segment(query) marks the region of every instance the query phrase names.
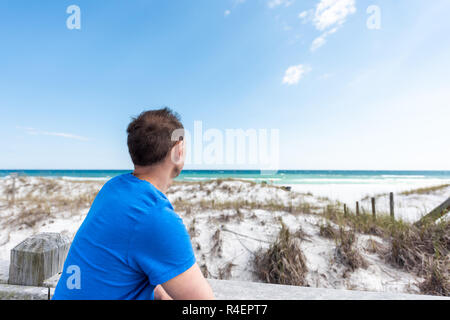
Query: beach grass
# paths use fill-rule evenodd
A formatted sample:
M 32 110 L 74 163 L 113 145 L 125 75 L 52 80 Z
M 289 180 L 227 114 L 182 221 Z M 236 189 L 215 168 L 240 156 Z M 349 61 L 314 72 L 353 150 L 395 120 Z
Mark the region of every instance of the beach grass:
M 259 279 L 268 283 L 303 286 L 307 286 L 306 277 L 308 270 L 306 263 L 306 259 L 299 244 L 300 239 L 291 233 L 284 223 L 281 222 L 281 228 L 277 237 L 268 249 L 261 249 L 255 253 L 253 264 L 255 272 Z
M 404 195 L 406 196 L 410 195 L 423 194 L 431 194 L 436 192 L 450 187 L 450 184 L 443 184 L 441 185 L 426 187 L 419 188 L 405 191 L 399 193 L 400 195 Z
M 339 255 L 344 257 L 344 262 L 351 268 L 365 265 L 358 256 L 357 252 L 352 249 L 353 233 L 358 233 L 378 236 L 388 242 L 387 248 L 377 243 L 372 243 L 372 251 L 376 253 L 392 266 L 417 275 L 426 279 L 419 286 L 422 293 L 449 296 L 450 292 L 450 222 L 444 220 L 437 222 L 429 222 L 419 226 L 400 220 L 395 220 L 386 214 L 380 214 L 374 219 L 372 215 L 367 214 L 353 215 L 346 215 L 339 209 L 331 205 L 326 207 L 323 213 L 325 217 L 339 226 L 339 232 L 329 224 L 321 225 L 320 234 L 325 237 L 335 239 L 339 249 Z

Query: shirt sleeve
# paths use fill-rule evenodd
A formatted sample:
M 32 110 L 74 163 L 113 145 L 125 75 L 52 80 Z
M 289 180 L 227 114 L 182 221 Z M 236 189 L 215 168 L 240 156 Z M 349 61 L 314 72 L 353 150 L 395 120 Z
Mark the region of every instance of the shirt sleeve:
M 130 240 L 128 255 L 129 263 L 143 271 L 147 276 L 151 284 L 156 286 L 169 280 L 177 276 L 193 266 L 196 260 L 192 247 L 189 235 L 181 218 L 169 207 L 165 207 L 151 213 L 145 217 L 144 221 L 138 221 Z

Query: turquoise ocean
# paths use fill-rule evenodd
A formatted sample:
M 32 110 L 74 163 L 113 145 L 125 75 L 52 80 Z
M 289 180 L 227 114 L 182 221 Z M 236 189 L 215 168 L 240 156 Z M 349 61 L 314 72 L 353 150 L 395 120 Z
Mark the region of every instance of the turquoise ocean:
M 420 180 L 425 182 L 429 180 L 435 182 L 441 180 L 446 182 L 450 181 L 450 171 L 381 171 L 341 170 L 280 170 L 269 174 L 256 170 L 184 170 L 176 180 L 181 181 L 201 181 L 213 179 L 224 179 L 228 178 L 243 179 L 258 182 L 264 181 L 275 184 L 358 184 L 389 183 L 415 181 Z M 79 179 L 106 180 L 121 174 L 131 172 L 130 170 L 17 170 L 0 170 L 0 177 L 7 177 L 14 173 L 27 176 L 56 177 L 61 177 Z

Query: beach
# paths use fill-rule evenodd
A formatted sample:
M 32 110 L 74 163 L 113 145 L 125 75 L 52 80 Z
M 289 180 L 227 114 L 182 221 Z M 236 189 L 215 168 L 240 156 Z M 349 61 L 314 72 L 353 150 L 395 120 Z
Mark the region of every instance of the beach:
M 381 219 L 389 214 L 389 192 L 394 192 L 396 219 L 414 222 L 450 196 L 450 186 L 445 179 L 407 178 L 402 179 L 417 179 L 412 183 L 400 182 L 392 183 L 392 177 L 382 184 L 380 180 L 362 183 L 336 183 L 322 183 L 283 184 L 267 179 L 241 179 L 201 177 L 191 177 L 187 176 L 175 182 L 167 192 L 167 196 L 182 219 L 190 235 L 197 261 L 206 277 L 220 279 L 262 281 L 255 271 L 254 258 L 262 250 L 267 250 L 274 242 L 283 226 L 287 226 L 290 233 L 297 236 L 308 270 L 305 274 L 305 284 L 314 287 L 397 292 L 420 293 L 418 285 L 424 279 L 412 272 L 407 272 L 388 263 L 372 249 L 374 244 L 378 247 L 389 247 L 389 242 L 382 235 L 356 233 L 354 244 L 367 267 L 351 270 L 336 256 L 337 240 L 323 235 L 325 227 L 340 229 L 335 220 L 325 213 L 331 211 L 340 212 L 344 203 L 348 205 L 350 215 L 355 215 L 352 201 L 359 201 L 361 213 L 370 212 L 370 197 L 376 197 L 377 215 Z M 27 237 L 39 232 L 58 232 L 72 238 L 83 221 L 96 194 L 108 178 L 104 177 L 47 177 L 22 175 L 15 178 L 4 176 L 0 180 L 1 203 L 0 272 L 7 272 L 10 250 Z M 14 182 L 14 203 L 11 203 L 11 187 Z

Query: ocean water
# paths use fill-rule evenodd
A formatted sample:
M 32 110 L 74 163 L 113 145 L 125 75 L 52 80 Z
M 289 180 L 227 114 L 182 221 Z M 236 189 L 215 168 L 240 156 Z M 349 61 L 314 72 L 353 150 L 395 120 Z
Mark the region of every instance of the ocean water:
M 316 184 L 314 185 L 327 184 L 389 184 L 422 182 L 443 183 L 450 182 L 450 171 L 394 171 L 326 170 L 282 170 L 268 174 L 260 171 L 252 170 L 184 170 L 176 180 L 181 181 L 201 181 L 220 178 L 221 179 L 232 178 L 277 184 L 287 185 Z M 7 177 L 13 173 L 17 173 L 20 175 L 50 177 L 61 177 L 75 179 L 93 179 L 106 180 L 120 174 L 131 172 L 130 170 L 0 170 L 0 177 Z

